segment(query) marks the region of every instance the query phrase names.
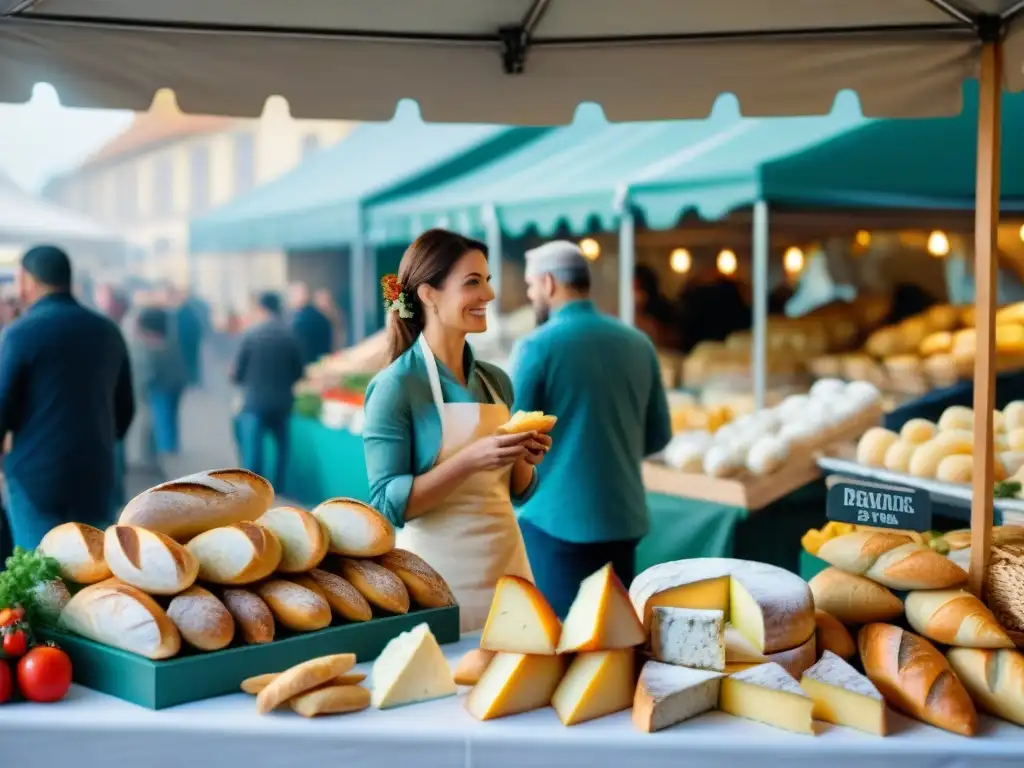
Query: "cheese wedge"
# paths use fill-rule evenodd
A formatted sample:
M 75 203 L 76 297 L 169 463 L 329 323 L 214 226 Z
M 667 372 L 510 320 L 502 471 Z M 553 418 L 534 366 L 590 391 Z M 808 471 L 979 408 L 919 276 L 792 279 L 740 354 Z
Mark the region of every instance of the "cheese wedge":
M 579 589 L 563 624 L 557 649 L 558 653 L 563 653 L 630 648 L 643 644 L 646 638 L 643 626 L 633 608 L 625 587 L 609 563 L 581 582 Z
M 812 721 L 813 701 L 803 690 L 795 679 L 777 663 L 766 663 L 735 674 L 722 680 L 719 708 L 724 712 L 797 733 L 813 735 Z
M 886 735 L 886 709 L 882 695 L 868 678 L 858 672 L 839 656 L 826 650 L 821 659 L 804 673 L 800 685 L 813 701 L 813 719 L 849 727 L 879 736 Z
M 724 633 L 724 613 L 720 610 L 691 609 L 657 606 L 652 609 L 650 632 L 650 646 L 652 658 L 658 661 L 693 668 L 723 672 L 728 661 Z
M 691 669 L 649 660 L 643 665 L 633 700 L 632 718 L 635 728 L 646 733 L 655 732 L 714 709 L 718 703 L 722 674 L 712 671 Z
M 731 625 L 726 625 L 724 633 L 725 657 L 726 665 L 777 663 L 797 679 L 816 662 L 816 638 L 815 634 L 802 644 L 792 649 L 769 654 L 762 653 L 748 638 Z
M 551 703 L 563 725 L 568 726 L 599 718 L 631 707 L 635 691 L 634 650 L 624 649 L 581 653 L 575 657 L 553 695 Z
M 491 662 L 466 699 L 466 710 L 479 720 L 488 720 L 535 710 L 549 706 L 554 693 L 565 672 L 565 657 L 552 655 L 532 655 L 513 653 L 498 653 Z
M 408 631 L 400 634 L 389 642 L 374 663 L 372 669 L 372 692 L 371 703 L 376 707 L 382 709 L 435 699 L 457 693 L 457 688 L 450 668 L 436 640 L 427 624 L 423 623 Z
M 498 580 L 494 596 L 480 641 L 480 649 L 487 650 L 514 653 L 548 655 L 556 653 L 562 627 L 553 610 L 535 585 L 525 579 L 514 576 L 503 576 Z

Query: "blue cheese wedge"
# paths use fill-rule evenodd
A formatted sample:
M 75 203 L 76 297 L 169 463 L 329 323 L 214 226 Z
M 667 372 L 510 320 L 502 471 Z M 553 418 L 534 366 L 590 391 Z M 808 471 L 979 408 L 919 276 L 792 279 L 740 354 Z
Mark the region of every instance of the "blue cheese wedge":
M 879 736 L 886 736 L 886 710 L 883 697 L 872 682 L 840 657 L 830 651 L 825 651 L 820 660 L 804 672 L 800 685 L 814 702 L 813 719 L 849 727 Z
M 652 608 L 650 632 L 651 657 L 658 661 L 675 665 L 721 672 L 725 670 L 726 660 L 726 648 L 724 636 L 724 612 L 720 610 L 691 609 L 662 606 Z

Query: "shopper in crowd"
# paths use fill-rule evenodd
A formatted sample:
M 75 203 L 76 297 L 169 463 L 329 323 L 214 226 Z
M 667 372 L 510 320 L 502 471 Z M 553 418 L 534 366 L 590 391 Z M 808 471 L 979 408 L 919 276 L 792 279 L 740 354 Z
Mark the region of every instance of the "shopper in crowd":
M 682 334 L 682 351 L 687 352 L 702 341 L 722 341 L 735 332 L 749 329 L 751 325 L 751 308 L 736 280 L 721 274 L 713 265 L 705 265 L 695 270 L 689 277 L 677 300 L 678 313 Z
M 120 292 L 108 283 L 101 283 L 96 286 L 95 293 L 96 308 L 116 324 L 120 324 L 128 308 L 128 304 Z
M 509 574 L 530 578 L 530 569 L 511 501 L 527 499 L 537 486 L 535 470 L 551 443 L 547 437 L 533 433 L 495 436 L 496 429 L 509 419 L 514 396 L 509 378 L 500 368 L 475 360 L 466 335 L 487 330 L 486 307 L 493 299 L 484 244 L 441 229 L 422 234 L 404 254 L 397 275 L 384 279 L 391 364 L 372 381 L 366 394 L 363 436 L 371 503 L 399 528 L 398 545 L 422 556 L 442 574 L 458 599 L 462 631 L 479 630 L 485 622 L 498 577 Z
M 173 290 L 172 295 L 172 303 L 174 307 L 174 322 L 173 333 L 176 335 L 187 375 L 187 383 L 191 386 L 202 386 L 202 353 L 203 343 L 209 324 L 209 314 L 207 306 L 200 298 L 190 293 Z
M 669 412 L 654 346 L 643 333 L 597 311 L 590 299 L 591 276 L 588 262 L 576 244 L 559 240 L 527 252 L 525 273 L 529 297 L 536 311 L 538 328 L 514 349 L 512 373 L 516 410 L 541 411 L 557 417 L 550 454 L 539 471 L 540 482 L 536 493 L 520 507 L 520 522 L 535 581 L 558 615 L 564 617 L 583 579 L 609 562 L 626 586 L 634 578 L 636 545 L 650 527 L 640 466 L 642 459 L 663 449 L 672 437 Z
M 137 319 L 132 348 L 136 386 L 145 397 L 145 413 L 151 429 L 146 430 L 144 423 L 139 426 L 150 434 L 143 437 L 149 444 L 143 443 L 143 468 L 159 467 L 159 456 L 177 455 L 180 449 L 180 410 L 182 395 L 187 384 L 187 368 L 173 334 L 174 312 L 161 307 L 151 306 L 140 309 Z
M 304 364 L 309 364 L 315 362 L 332 351 L 333 345 L 333 330 L 330 319 L 312 304 L 308 286 L 302 283 L 295 283 L 290 286 L 289 296 L 292 315 L 291 320 L 292 328 L 302 348 Z
M 242 390 L 242 406 L 237 425 L 243 466 L 248 469 L 270 478 L 276 489 L 281 490 L 284 485 L 289 455 L 289 425 L 294 399 L 293 388 L 302 377 L 304 370 L 302 348 L 283 318 L 281 300 L 277 294 L 265 293 L 259 297 L 256 309 L 257 322 L 247 331 L 241 342 L 233 372 L 233 380 Z M 264 444 L 268 437 L 274 440 L 276 463 L 272 469 L 264 465 Z
M 333 294 L 328 289 L 317 289 L 313 295 L 313 305 L 330 322 L 332 330 L 332 338 L 330 351 L 334 351 L 346 345 L 346 330 L 343 315 L 334 298 Z
M 62 522 L 77 521 L 104 528 L 113 520 L 112 501 L 116 496 L 115 445 L 128 431 L 134 410 L 131 373 L 125 343 L 117 327 L 110 320 L 81 306 L 71 295 L 72 271 L 68 255 L 54 246 L 38 246 L 24 254 L 18 278 L 19 292 L 26 314 L 6 329 L 0 342 L 0 435 L 12 434 L 12 445 L 5 461 L 6 509 L 15 545 L 33 549 L 49 529 Z

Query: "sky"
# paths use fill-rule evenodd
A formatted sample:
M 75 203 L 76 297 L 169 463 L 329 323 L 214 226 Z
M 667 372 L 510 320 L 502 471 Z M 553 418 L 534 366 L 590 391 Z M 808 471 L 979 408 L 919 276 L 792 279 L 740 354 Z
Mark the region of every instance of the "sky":
M 38 86 L 31 101 L 21 105 L 0 104 L 0 172 L 8 176 L 21 186 L 31 191 L 38 191 L 52 175 L 73 167 L 108 140 L 123 130 L 131 120 L 131 112 L 110 110 L 67 109 L 60 106 L 53 89 L 48 86 Z

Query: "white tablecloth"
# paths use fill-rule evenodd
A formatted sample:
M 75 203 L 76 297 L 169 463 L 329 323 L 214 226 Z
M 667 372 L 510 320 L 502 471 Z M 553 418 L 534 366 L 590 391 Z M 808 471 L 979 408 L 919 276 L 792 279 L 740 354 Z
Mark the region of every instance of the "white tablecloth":
M 238 694 L 154 712 L 75 686 L 65 701 L 52 705 L 0 705 L 0 766 L 57 765 L 84 768 L 227 768 L 233 765 L 249 768 L 524 768 L 547 766 L 570 768 L 864 768 L 1020 768 L 1024 763 L 1024 728 L 985 718 L 981 735 L 970 740 L 893 715 L 894 734 L 884 739 L 822 724 L 818 737 L 796 735 L 720 713 L 710 713 L 650 736 L 633 730 L 628 711 L 570 728 L 563 727 L 551 709 L 484 723 L 477 722 L 462 708 L 465 695 L 403 708 L 308 720 L 285 710 L 261 717 L 256 714 L 253 697 Z M 475 644 L 475 639 L 444 647 L 452 661 Z

